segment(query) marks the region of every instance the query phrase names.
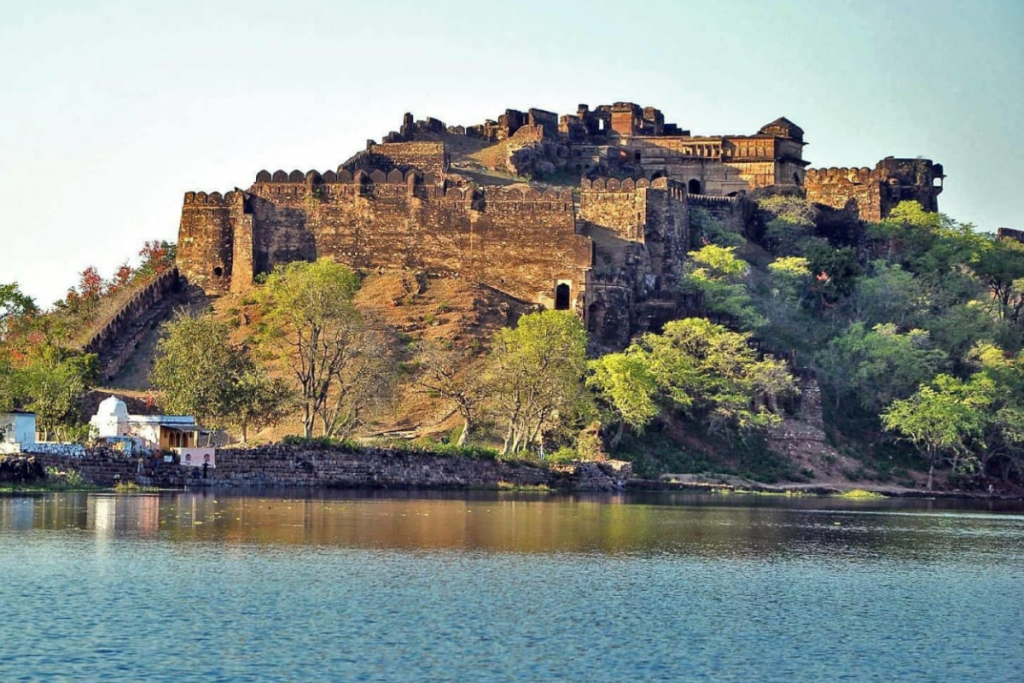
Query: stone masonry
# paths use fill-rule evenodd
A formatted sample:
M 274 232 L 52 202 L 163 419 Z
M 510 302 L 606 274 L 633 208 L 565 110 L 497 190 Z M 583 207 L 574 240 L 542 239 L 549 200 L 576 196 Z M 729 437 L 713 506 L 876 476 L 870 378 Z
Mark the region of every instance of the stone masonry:
M 479 282 L 528 303 L 577 311 L 598 344 L 614 347 L 681 314 L 678 285 L 687 252 L 698 244 L 689 226 L 690 207 L 697 207 L 739 233 L 750 210 L 744 196 L 761 188 L 783 189 L 866 220 L 883 219 L 900 200 L 913 199 L 934 212 L 944 176 L 942 166 L 925 159 L 884 159 L 873 169 L 806 169 L 804 131 L 786 118 L 778 118 L 751 135 L 694 136 L 664 118 L 658 109 L 620 102 L 561 116 L 540 109 L 512 110 L 479 126 L 448 126 L 436 119 L 416 120 L 406 113 L 401 127 L 331 171 L 260 171 L 251 187 L 227 192 L 186 192 L 182 209 L 177 256 L 178 268 L 188 284 L 212 295 L 246 291 L 258 276 L 288 262 L 328 257 L 357 269 L 402 268 Z M 451 171 L 453 147 L 510 143 L 518 145 L 505 158 L 520 171 L 542 175 L 553 170 L 580 178 L 579 186 L 486 185 Z

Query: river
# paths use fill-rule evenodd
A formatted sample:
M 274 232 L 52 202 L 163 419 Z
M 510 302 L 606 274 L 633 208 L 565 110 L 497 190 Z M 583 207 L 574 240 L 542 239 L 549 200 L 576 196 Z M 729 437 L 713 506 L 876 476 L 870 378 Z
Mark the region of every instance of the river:
M 848 500 L 726 495 L 569 496 L 519 493 L 383 494 L 342 492 L 235 494 L 209 492 L 149 495 L 69 494 L 0 497 L 0 681 L 581 681 L 1020 681 L 1024 666 L 1024 508 L 1020 504 L 911 500 Z

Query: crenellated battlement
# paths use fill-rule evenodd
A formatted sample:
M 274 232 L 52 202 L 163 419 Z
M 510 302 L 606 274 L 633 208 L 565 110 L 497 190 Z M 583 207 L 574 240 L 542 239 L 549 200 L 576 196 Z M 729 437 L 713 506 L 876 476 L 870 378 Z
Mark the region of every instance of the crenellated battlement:
M 831 167 L 827 168 L 807 168 L 804 182 L 816 182 L 820 183 L 833 182 L 867 183 L 873 180 L 882 180 L 882 175 L 878 170 L 865 167 L 855 168 L 839 167 Z
M 220 192 L 207 193 L 202 191 L 196 192 L 185 192 L 184 199 L 184 205 L 189 207 L 202 208 L 229 208 L 241 205 L 244 200 L 244 193 L 237 191 L 230 191 L 222 195 Z
M 687 196 L 687 188 L 685 183 L 667 178 L 662 177 L 651 180 L 641 178 L 634 180 L 629 178 L 622 180 L 615 178 L 597 178 L 592 180 L 584 179 L 580 182 L 582 192 L 629 193 L 644 189 L 666 190 L 671 198 L 681 201 L 685 200 Z
M 739 203 L 739 198 L 735 197 L 725 197 L 705 195 L 697 195 L 691 194 L 686 196 L 686 201 L 688 205 L 695 206 L 699 206 L 709 208 L 723 208 L 733 206 Z
M 902 201 L 916 201 L 927 211 L 937 211 L 937 195 L 941 193 L 944 174 L 942 165 L 934 163 L 928 159 L 914 159 L 887 157 L 876 164 L 875 168 L 862 167 L 858 168 L 836 167 L 813 169 L 806 169 L 805 184 L 808 200 L 836 209 L 853 211 L 862 220 L 877 221 L 886 217 L 892 209 Z
M 304 173 L 296 170 L 289 173 L 279 170 L 272 173 L 263 169 L 257 174 L 255 184 L 279 184 L 306 185 L 329 184 L 401 184 L 408 185 L 409 183 L 435 185 L 444 181 L 438 174 L 416 170 L 410 170 L 404 173 L 397 169 L 386 170 L 375 168 L 360 169 L 352 172 L 340 165 L 336 172 L 329 170 L 323 173 L 313 170 Z

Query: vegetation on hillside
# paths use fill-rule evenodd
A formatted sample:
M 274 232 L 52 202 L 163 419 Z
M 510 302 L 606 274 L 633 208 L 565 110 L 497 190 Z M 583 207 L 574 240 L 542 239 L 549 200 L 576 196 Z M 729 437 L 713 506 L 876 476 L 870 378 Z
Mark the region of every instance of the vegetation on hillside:
M 96 354 L 84 353 L 82 348 L 98 327 L 115 314 L 136 293 L 174 265 L 174 245 L 158 241 L 150 241 L 145 244 L 139 255 L 142 263 L 136 268 L 124 262 L 109 279 L 102 278 L 95 267 L 89 267 L 79 274 L 78 283 L 48 310 L 44 311 L 14 283 L 0 283 L 0 412 L 16 409 L 32 410 L 37 416 L 37 426 L 42 438 L 63 441 L 83 441 L 89 437 L 88 426 L 82 421 L 82 411 L 86 395 L 99 379 Z
M 991 236 L 911 202 L 900 204 L 885 221 L 867 225 L 788 195 L 761 198 L 744 235 L 728 232 L 705 212 L 693 211 L 695 242 L 681 286 L 704 304 L 703 316 L 670 322 L 661 331 L 645 333 L 624 350 L 595 357 L 581 321 L 569 312 L 532 312 L 468 343 L 401 331 L 358 303 L 363 276 L 329 260 L 288 264 L 265 277 L 245 302 L 244 324 L 206 313 L 179 316 L 166 325 L 151 376 L 165 406 L 241 435 L 300 416 L 302 437 L 341 440 L 369 434 L 382 415 L 396 411 L 400 393 L 423 396 L 454 429 L 445 439 L 454 447 L 495 449 L 509 457 L 627 456 L 646 474 L 710 469 L 765 478 L 804 476 L 766 448 L 764 436 L 800 401 L 797 376 L 817 378 L 824 390 L 828 433 L 835 446 L 864 464 L 856 475 L 915 467 L 934 475 L 941 468 L 963 485 L 979 485 L 987 479 L 1021 480 L 1024 468 L 1024 244 Z M 44 314 L 11 283 L 0 288 L 0 410 L 23 406 L 37 411 L 43 431 L 66 438 L 81 424 L 74 410 L 95 374 L 95 360 L 74 350 L 73 338 L 119 294 L 166 266 L 174 248 L 148 245 L 147 265 L 137 271 L 121 270 L 105 283 L 90 268 L 70 295 Z M 391 305 L 403 311 L 412 294 L 395 298 Z M 433 326 L 442 305 L 419 321 Z

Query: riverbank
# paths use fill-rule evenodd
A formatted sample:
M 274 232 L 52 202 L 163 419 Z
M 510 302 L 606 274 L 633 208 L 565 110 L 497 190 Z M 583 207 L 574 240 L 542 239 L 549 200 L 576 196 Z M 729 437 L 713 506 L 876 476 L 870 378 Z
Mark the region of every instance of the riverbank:
M 0 492 L 24 493 L 78 490 L 111 490 L 132 491 L 195 488 L 308 488 L 548 491 L 556 492 L 681 491 L 726 494 L 752 493 L 761 495 L 920 498 L 1021 500 L 1020 492 L 990 494 L 983 492 L 944 490 L 931 491 L 869 482 L 789 483 L 768 484 L 737 476 L 718 474 L 670 474 L 655 480 L 633 478 L 630 463 L 620 461 L 537 464 L 533 462 L 459 456 L 421 454 L 381 448 L 310 445 L 278 445 L 261 447 L 217 449 L 216 466 L 207 469 L 205 478 L 201 468 L 164 462 L 162 458 L 129 458 L 120 453 L 104 449 L 88 450 L 83 457 L 73 458 L 54 455 L 32 455 L 46 469 L 72 473 L 82 485 L 77 490 L 62 483 L 53 486 L 48 483 L 6 485 Z
M 767 495 L 783 495 L 794 496 L 803 495 L 857 498 L 883 497 L 890 498 L 937 498 L 975 500 L 1024 500 L 1024 494 L 1017 492 L 1011 493 L 1001 492 L 991 494 L 979 491 L 945 490 L 931 490 L 903 487 L 898 485 L 863 482 L 796 483 L 768 484 L 733 475 L 713 474 L 667 474 L 656 480 L 630 479 L 625 488 L 632 491 L 686 491 L 710 493 L 751 493 Z
M 217 449 L 214 467 L 206 469 L 164 462 L 162 458 L 129 458 L 120 453 L 104 449 L 87 450 L 84 456 L 76 458 L 50 455 L 33 456 L 45 467 L 76 471 L 88 484 L 110 487 L 118 483 L 133 482 L 141 486 L 164 488 L 244 488 L 311 487 L 365 489 L 499 489 L 581 491 L 622 491 L 632 475 L 631 464 L 619 461 L 566 463 L 543 465 L 524 461 L 423 454 L 374 447 L 354 448 L 339 446 L 276 445 L 263 447 Z

